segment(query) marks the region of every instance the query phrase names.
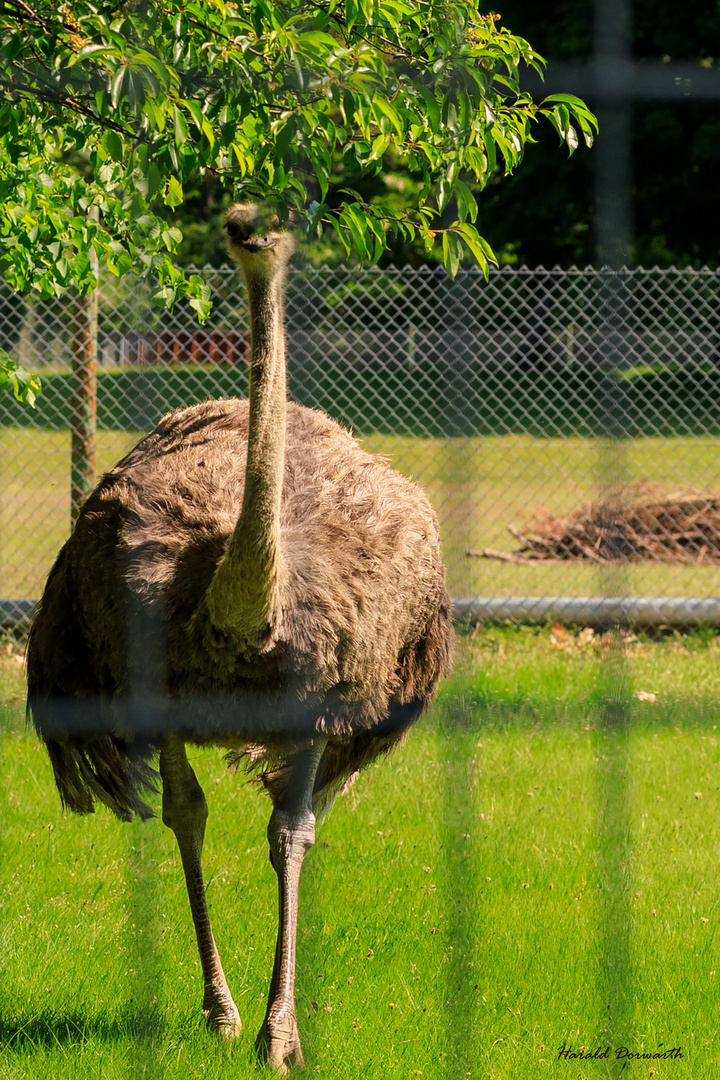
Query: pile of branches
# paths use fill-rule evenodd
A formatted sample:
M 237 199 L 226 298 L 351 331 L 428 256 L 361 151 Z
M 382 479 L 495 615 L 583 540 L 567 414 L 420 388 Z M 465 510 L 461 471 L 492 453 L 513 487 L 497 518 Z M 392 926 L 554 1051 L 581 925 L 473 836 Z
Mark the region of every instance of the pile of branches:
M 609 562 L 654 560 L 695 565 L 720 562 L 720 498 L 704 493 L 686 491 L 663 494 L 645 484 L 633 484 L 612 492 L 605 498 L 583 506 L 563 519 L 546 513 L 538 516 L 527 531 L 512 527 L 508 529 L 522 545 L 517 551 L 509 553 L 488 549 L 466 552 L 470 556 L 490 558 L 516 563 L 532 563 L 542 560 Z

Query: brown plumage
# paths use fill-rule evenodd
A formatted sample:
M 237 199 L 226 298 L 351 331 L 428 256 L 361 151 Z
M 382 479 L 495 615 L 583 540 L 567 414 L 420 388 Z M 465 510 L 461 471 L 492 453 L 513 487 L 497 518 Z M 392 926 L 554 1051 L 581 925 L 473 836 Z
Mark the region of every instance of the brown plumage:
M 361 768 L 393 747 L 431 699 L 449 664 L 452 628 L 435 516 L 422 490 L 361 449 L 349 433 L 323 414 L 286 402 L 282 320 L 285 267 L 293 247 L 287 233 L 262 229 L 257 209 L 235 205 L 228 214 L 229 250 L 243 267 L 248 285 L 253 339 L 250 400 L 210 401 L 170 414 L 103 478 L 89 499 L 50 574 L 31 634 L 28 651 L 28 707 L 48 749 L 63 804 L 80 813 L 91 812 L 97 799 L 124 819 L 151 814 L 143 795 L 157 783 L 152 761 L 160 754 L 164 820 L 177 833 L 205 975 L 204 1011 L 209 1024 L 230 1035 L 240 1026 L 210 932 L 200 866 L 206 804 L 184 753 L 184 743 L 219 745 L 259 773 L 274 803 L 268 835 L 280 886 L 280 931 L 267 1014 L 257 1042 L 260 1052 L 279 1070 L 302 1060 L 293 1000 L 295 895 L 303 853 L 312 842 L 314 817 Z

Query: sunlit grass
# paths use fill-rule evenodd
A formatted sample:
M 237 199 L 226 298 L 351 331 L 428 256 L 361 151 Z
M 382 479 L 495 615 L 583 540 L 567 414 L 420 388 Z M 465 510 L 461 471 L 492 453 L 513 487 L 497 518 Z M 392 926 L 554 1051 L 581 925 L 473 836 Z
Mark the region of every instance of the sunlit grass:
M 718 736 L 718 640 L 712 633 L 624 643 L 629 728 L 615 735 L 604 727 L 600 707 L 608 640 L 564 631 L 493 628 L 460 640 L 454 675 L 444 685 L 437 705 L 393 758 L 364 774 L 321 825 L 304 874 L 299 949 L 298 1008 L 308 1075 L 373 1080 L 469 1076 L 507 1080 L 618 1075 L 557 1060 L 560 1045 L 605 1045 L 609 1037 L 603 988 L 608 855 L 599 830 L 612 743 L 622 741 L 629 797 L 627 862 L 621 911 L 629 926 L 628 1008 L 612 1039 L 636 1051 L 682 1046 L 683 1061 L 653 1061 L 657 1080 L 715 1080 L 720 1068 L 716 1015 L 719 910 L 716 859 L 720 835 L 720 740 Z M 61 815 L 45 752 L 24 726 L 22 669 L 11 649 L 0 652 L 2 916 L 0 1006 L 0 1076 L 16 1079 L 262 1077 L 251 1048 L 264 1011 L 275 935 L 275 885 L 264 839 L 269 803 L 259 791 L 226 772 L 219 753 L 193 750 L 192 759 L 210 803 L 205 861 L 216 936 L 246 1029 L 233 1046 L 206 1035 L 199 1021 L 200 978 L 182 875 L 171 834 L 157 821 L 127 827 L 102 811 L 89 819 Z M 647 1062 L 622 1076 L 649 1077 Z
M 70 433 L 30 428 L 0 428 L 0 596 L 9 599 L 36 599 L 41 595 L 49 569 L 70 531 Z M 137 441 L 139 436 L 124 432 L 97 432 L 97 476 L 113 466 Z
M 440 518 L 451 596 L 590 596 L 602 591 L 595 566 L 583 564 L 512 565 L 467 557 L 465 551 L 488 547 L 510 552 L 518 546 L 507 530 L 510 525 L 523 527 L 539 508 L 561 515 L 596 497 L 608 468 L 608 450 L 591 439 L 537 439 L 526 436 L 450 439 L 434 439 L 373 435 L 361 439 L 369 450 L 385 455 L 399 470 L 417 480 L 427 491 Z M 0 580 L 5 598 L 34 598 L 40 595 L 48 571 L 69 530 L 69 433 L 27 428 L 0 429 Z M 616 447 L 619 470 L 627 481 L 645 480 L 685 488 L 720 489 L 720 447 L 715 439 L 647 439 Z M 720 594 L 720 567 L 646 563 L 628 567 L 628 594 L 638 596 L 710 596 Z M 98 431 L 98 473 L 108 469 L 137 441 L 138 433 Z

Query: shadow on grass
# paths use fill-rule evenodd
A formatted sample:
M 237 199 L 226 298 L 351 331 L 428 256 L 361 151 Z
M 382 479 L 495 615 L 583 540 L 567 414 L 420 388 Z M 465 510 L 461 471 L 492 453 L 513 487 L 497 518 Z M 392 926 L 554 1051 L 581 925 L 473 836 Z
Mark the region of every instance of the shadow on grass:
M 432 726 L 445 727 L 449 725 L 475 731 L 486 729 L 510 729 L 538 727 L 588 725 L 594 729 L 598 724 L 598 717 L 603 715 L 604 701 L 602 694 L 590 695 L 581 700 L 530 700 L 526 697 L 510 695 L 502 700 L 471 690 L 441 695 L 427 721 Z M 631 698 L 624 703 L 627 714 L 625 723 L 631 731 L 674 728 L 680 725 L 709 729 L 720 728 L 720 702 L 686 697 L 649 703 Z
M 69 1012 L 57 1012 L 51 1009 L 21 1012 L 1 1011 L 0 1016 L 0 1045 L 16 1051 L 28 1051 L 43 1047 L 53 1048 L 73 1046 L 80 1042 L 96 1041 L 108 1044 L 154 1041 L 162 1037 L 165 1027 L 162 1018 L 151 1011 L 127 1009 L 115 1016 L 101 1012 L 94 1014 L 79 1008 Z

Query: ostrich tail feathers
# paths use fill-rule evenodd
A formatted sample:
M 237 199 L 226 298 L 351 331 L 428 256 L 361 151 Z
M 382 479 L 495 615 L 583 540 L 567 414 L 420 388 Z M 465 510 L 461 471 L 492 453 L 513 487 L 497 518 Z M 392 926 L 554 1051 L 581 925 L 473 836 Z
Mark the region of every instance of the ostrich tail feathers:
M 104 735 L 75 744 L 70 740 L 46 738 L 45 741 L 63 806 L 76 813 L 85 814 L 94 812 L 96 800 L 107 806 L 120 820 L 129 821 L 136 815 L 144 820 L 154 816 L 154 812 L 140 796 L 145 793 L 157 793 L 158 774 L 148 763 L 154 751 L 147 747 L 128 746 L 118 737 Z

